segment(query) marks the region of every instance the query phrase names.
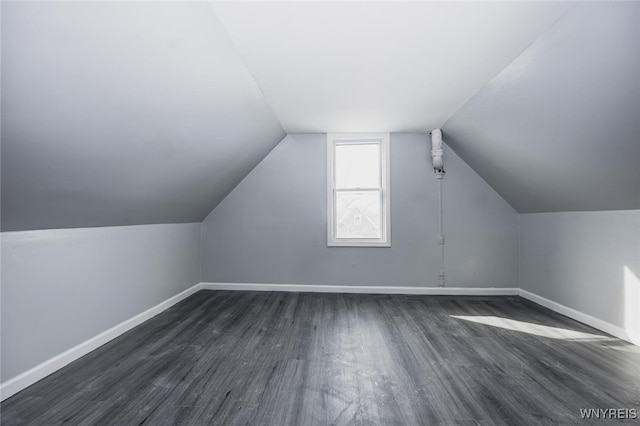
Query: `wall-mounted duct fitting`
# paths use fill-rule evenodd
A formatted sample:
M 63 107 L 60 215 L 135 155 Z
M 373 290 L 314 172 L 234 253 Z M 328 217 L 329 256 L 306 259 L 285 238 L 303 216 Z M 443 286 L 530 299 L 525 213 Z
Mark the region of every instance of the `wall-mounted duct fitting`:
M 442 137 L 442 133 L 441 129 L 433 129 L 431 133 L 432 147 L 431 153 L 433 168 L 437 178 L 442 179 L 445 172 L 443 166 L 443 158 Z

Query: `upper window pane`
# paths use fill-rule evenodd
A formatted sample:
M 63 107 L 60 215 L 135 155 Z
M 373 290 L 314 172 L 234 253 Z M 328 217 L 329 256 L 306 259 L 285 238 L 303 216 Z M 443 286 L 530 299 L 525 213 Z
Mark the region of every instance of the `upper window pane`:
M 356 144 L 336 144 L 335 149 L 335 178 L 336 188 L 342 189 L 347 188 L 377 188 L 381 186 L 380 171 L 380 146 L 376 143 L 360 143 Z

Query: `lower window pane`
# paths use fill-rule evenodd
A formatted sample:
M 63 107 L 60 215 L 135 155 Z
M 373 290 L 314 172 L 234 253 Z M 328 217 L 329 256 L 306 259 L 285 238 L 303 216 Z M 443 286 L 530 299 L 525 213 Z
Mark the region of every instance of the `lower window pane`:
M 381 204 L 379 191 L 338 191 L 336 194 L 336 238 L 382 238 L 381 225 Z

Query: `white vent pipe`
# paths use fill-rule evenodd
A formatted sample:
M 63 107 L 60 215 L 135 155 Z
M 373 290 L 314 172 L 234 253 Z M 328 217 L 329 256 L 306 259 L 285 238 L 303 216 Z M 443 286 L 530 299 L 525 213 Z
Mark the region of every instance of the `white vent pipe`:
M 433 129 L 431 133 L 432 146 L 431 155 L 434 172 L 438 180 L 439 196 L 439 210 L 438 220 L 439 230 L 437 238 L 437 243 L 441 246 L 440 267 L 437 280 L 438 286 L 443 287 L 445 286 L 445 276 L 444 249 L 445 239 L 443 229 L 443 198 L 442 183 L 445 173 L 443 165 L 442 133 L 441 129 Z
M 444 174 L 443 163 L 442 135 L 441 129 L 435 129 L 431 131 L 432 147 L 431 154 L 434 171 L 439 179 L 442 179 L 442 174 Z

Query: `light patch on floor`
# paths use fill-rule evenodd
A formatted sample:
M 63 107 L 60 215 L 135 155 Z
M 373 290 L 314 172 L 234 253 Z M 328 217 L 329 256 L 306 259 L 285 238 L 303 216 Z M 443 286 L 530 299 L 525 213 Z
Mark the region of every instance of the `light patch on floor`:
M 494 316 L 467 316 L 451 315 L 451 317 L 480 324 L 487 325 L 504 329 L 521 332 L 547 338 L 572 341 L 595 341 L 612 340 L 612 338 L 604 336 L 567 329 L 542 325 Z

